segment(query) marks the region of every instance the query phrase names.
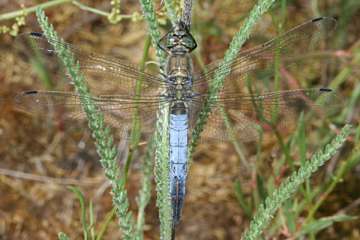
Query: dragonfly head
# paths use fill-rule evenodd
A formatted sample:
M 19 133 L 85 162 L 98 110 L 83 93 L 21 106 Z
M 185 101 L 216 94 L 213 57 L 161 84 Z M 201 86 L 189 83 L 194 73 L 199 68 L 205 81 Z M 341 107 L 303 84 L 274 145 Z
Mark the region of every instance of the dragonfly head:
M 165 36 L 161 38 L 158 44 L 161 49 L 167 52 L 188 52 L 186 53 L 193 51 L 197 46 L 197 44 L 195 40 L 191 34 L 187 25 L 181 21 L 179 21 Z

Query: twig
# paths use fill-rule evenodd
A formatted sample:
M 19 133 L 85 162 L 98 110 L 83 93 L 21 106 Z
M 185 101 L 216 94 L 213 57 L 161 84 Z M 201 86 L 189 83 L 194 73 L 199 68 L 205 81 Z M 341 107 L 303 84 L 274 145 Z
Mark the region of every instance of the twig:
M 89 186 L 93 186 L 102 182 L 103 182 L 104 178 L 87 178 L 79 180 L 71 178 L 58 178 L 39 175 L 22 172 L 8 169 L 0 168 L 0 175 L 26 180 L 35 181 L 45 183 L 49 183 L 61 185 L 68 185 Z
M 111 13 L 100 10 L 99 9 L 88 6 L 76 0 L 53 0 L 30 7 L 27 8 L 25 7 L 19 10 L 14 11 L 2 14 L 0 14 L 0 21 L 8 20 L 12 19 L 32 13 L 34 13 L 38 8 L 45 9 L 53 7 L 64 4 L 70 3 L 78 7 L 83 10 L 102 16 L 109 18 L 111 15 Z M 133 13 L 135 14 L 119 14 L 116 16 L 120 19 L 134 19 L 141 18 L 141 16 L 137 13 Z
M 47 8 L 52 7 L 66 3 L 73 1 L 71 0 L 53 0 L 55 1 L 51 1 L 36 5 L 32 7 L 26 8 L 22 8 L 22 9 L 7 13 L 1 14 L 0 17 L 0 21 L 12 19 L 20 16 L 35 12 L 38 8 L 46 9 Z
M 335 214 L 334 215 L 346 214 L 347 213 L 351 210 L 356 209 L 357 209 L 360 204 L 360 198 L 357 199 L 349 204 L 349 205 L 341 209 Z

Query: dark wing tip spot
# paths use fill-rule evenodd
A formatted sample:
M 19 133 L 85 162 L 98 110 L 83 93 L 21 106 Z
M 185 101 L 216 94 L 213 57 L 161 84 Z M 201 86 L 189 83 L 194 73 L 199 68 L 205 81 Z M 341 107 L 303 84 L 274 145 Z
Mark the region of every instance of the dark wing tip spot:
M 318 17 L 316 18 L 315 18 L 311 21 L 314 22 L 315 22 L 323 20 L 325 17 Z
M 337 18 L 333 16 L 320 16 L 322 17 L 318 17 L 311 20 L 312 22 L 316 22 L 324 20 L 328 20 L 332 21 L 336 23 L 337 22 Z
M 39 37 L 43 37 L 43 34 L 38 32 L 32 32 L 31 31 L 30 36 Z
M 25 95 L 33 95 L 38 93 L 38 91 L 34 90 L 29 90 L 31 91 L 26 91 L 22 93 Z
M 333 90 L 329 88 L 320 88 L 319 91 L 322 92 L 332 92 Z
M 336 22 L 337 22 L 337 17 L 331 16 L 323 16 L 319 17 L 312 19 L 312 22 L 316 22 L 321 21 L 326 19 L 329 20 Z

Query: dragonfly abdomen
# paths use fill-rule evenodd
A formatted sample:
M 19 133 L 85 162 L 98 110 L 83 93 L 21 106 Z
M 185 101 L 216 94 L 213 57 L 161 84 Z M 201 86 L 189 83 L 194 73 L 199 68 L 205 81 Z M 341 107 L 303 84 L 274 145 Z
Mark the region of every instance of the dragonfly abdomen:
M 187 174 L 187 156 L 188 134 L 188 116 L 185 112 L 185 114 L 170 114 L 170 131 L 169 135 L 170 147 L 170 192 L 172 200 L 173 216 L 173 224 L 177 224 L 179 222 L 181 214 L 181 210 L 183 205 L 185 194 L 185 185 Z

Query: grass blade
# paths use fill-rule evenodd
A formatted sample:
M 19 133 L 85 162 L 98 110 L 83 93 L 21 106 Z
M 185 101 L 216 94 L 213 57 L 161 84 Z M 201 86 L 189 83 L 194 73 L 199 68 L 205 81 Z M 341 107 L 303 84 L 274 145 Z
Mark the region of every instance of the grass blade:
M 81 219 L 83 230 L 83 239 L 86 240 L 88 239 L 89 233 L 89 229 L 87 225 L 86 218 L 86 213 L 85 200 L 84 196 L 80 190 L 79 188 L 75 187 L 69 187 L 69 188 L 76 196 L 79 201 L 80 205 L 81 213 Z
M 248 230 L 244 232 L 242 239 L 249 240 L 258 239 L 260 235 L 269 224 L 275 213 L 278 208 L 288 199 L 293 195 L 294 195 L 299 186 L 312 176 L 312 174 L 321 166 L 333 156 L 334 156 L 346 140 L 350 133 L 351 128 L 350 125 L 345 125 L 342 129 L 339 135 L 337 135 L 333 141 L 326 145 L 323 150 L 321 150 L 314 154 L 312 158 L 308 161 L 303 164 L 297 172 L 295 172 L 287 179 L 281 184 L 279 188 L 272 192 L 266 200 L 260 205 L 256 214 L 250 224 Z
M 113 139 L 110 133 L 110 129 L 105 126 L 103 114 L 99 112 L 91 99 L 91 94 L 85 82 L 85 78 L 80 69 L 80 65 L 70 50 L 63 45 L 63 41 L 59 38 L 52 25 L 48 21 L 43 10 L 39 9 L 37 11 L 37 18 L 45 36 L 48 39 L 56 39 L 50 42 L 60 60 L 71 78 L 77 93 L 81 96 L 83 109 L 86 114 L 88 121 L 88 125 L 91 130 L 100 159 L 100 163 L 104 169 L 105 175 L 112 184 L 113 202 L 120 220 L 119 224 L 125 239 L 133 239 L 134 221 L 132 214 L 129 211 L 129 203 L 125 186 L 125 180 L 121 175 L 116 159 L 117 159 L 117 149 L 113 144 Z

